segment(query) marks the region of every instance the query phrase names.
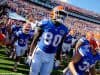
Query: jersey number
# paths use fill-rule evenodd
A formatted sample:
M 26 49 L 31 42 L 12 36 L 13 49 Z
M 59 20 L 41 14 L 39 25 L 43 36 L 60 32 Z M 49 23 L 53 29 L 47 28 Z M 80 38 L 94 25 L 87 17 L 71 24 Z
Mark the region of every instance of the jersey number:
M 85 61 L 83 63 L 83 67 L 80 65 L 79 64 L 79 69 L 83 71 L 88 69 L 89 65 L 89 63 Z
M 51 43 L 54 47 L 58 46 L 61 41 L 62 36 L 61 35 L 57 35 L 53 36 L 54 35 L 50 32 L 46 32 L 48 33 L 44 33 L 44 42 L 46 45 L 50 45 Z M 53 40 L 53 38 L 54 38 L 54 39 Z
M 19 42 L 21 44 L 26 44 L 26 42 L 22 39 L 20 39 Z

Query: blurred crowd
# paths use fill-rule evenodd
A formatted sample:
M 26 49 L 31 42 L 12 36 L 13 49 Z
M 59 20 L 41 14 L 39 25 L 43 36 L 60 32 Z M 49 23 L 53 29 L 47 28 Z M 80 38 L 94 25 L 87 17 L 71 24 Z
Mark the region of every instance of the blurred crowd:
M 11 10 L 17 12 L 15 13 L 19 14 L 24 17 L 32 21 L 35 20 L 40 20 L 45 17 L 48 17 L 49 15 L 49 10 L 47 9 L 42 8 L 44 7 L 34 5 L 31 3 L 26 2 L 21 0 L 19 2 L 18 0 L 12 1 L 9 0 L 8 3 L 8 7 L 9 5 Z
M 33 6 L 33 4 L 26 1 L 20 0 L 8 0 L 8 6 L 10 7 L 8 11 L 7 9 L 8 12 L 11 11 L 15 12 L 20 15 L 22 16 L 31 22 L 33 22 L 33 24 L 36 20 L 39 21 L 44 18 L 49 18 L 50 10 L 51 9 L 45 9 L 44 7 L 38 6 L 34 4 Z M 77 36 L 78 34 L 78 38 L 83 35 L 87 32 L 89 31 L 93 31 L 94 33 L 99 34 L 99 38 L 100 36 L 100 29 L 99 31 L 100 27 L 100 26 L 96 24 L 81 20 L 77 18 L 74 18 L 69 16 L 66 20 L 65 22 L 67 26 L 73 30 L 74 30 L 75 35 Z M 9 18 L 5 15 L 5 16 L 0 18 L 0 19 L 4 19 L 1 21 L 5 21 L 2 23 L 4 23 L 3 27 L 4 26 L 6 25 L 9 29 L 9 25 L 10 26 L 14 23 L 16 23 L 16 20 L 13 20 Z M 55 0 L 52 0 L 51 3 L 52 4 L 53 2 L 55 5 L 55 2 L 54 2 Z
M 34 35 L 34 30 L 32 30 L 31 25 L 31 23 L 34 23 L 32 24 L 33 26 L 35 22 L 38 21 L 43 20 L 41 19 L 49 18 L 50 14 L 50 9 L 47 9 L 41 6 L 36 5 L 31 3 L 26 0 L 27 1 L 21 0 L 8 0 L 7 4 L 8 4 L 9 9 L 5 10 L 8 12 L 15 12 L 19 15 L 20 15 L 25 18 L 26 21 L 13 19 L 8 16 L 8 14 L 1 16 L 0 17 L 0 48 L 2 45 L 6 45 L 7 48 L 11 50 L 6 54 L 9 54 L 9 58 L 13 58 L 16 59 L 16 61 L 14 67 L 15 69 L 17 65 L 16 62 L 18 62 L 21 60 L 17 60 L 17 51 L 16 53 L 15 50 L 14 45 L 13 47 L 15 40 L 13 40 L 17 37 L 21 38 L 21 36 L 20 35 L 16 36 L 17 34 L 20 34 L 19 30 L 23 31 L 22 33 L 25 37 L 27 32 L 28 33 L 30 33 L 28 34 L 32 37 L 31 38 L 28 36 L 23 39 L 28 40 L 28 42 L 26 42 L 27 47 L 28 47 L 24 53 L 23 54 L 27 53 L 26 56 L 27 58 L 28 53 L 29 52 L 27 52 L 29 48 Z M 69 35 L 73 36 L 71 37 L 71 41 L 70 44 L 71 42 L 70 49 L 72 46 L 73 40 L 75 40 L 74 43 L 75 45 L 75 41 L 76 41 L 81 38 L 79 37 L 85 36 L 85 34 L 89 32 L 93 32 L 94 34 L 95 39 L 96 39 L 99 46 L 100 48 L 100 25 L 96 24 L 86 21 L 76 18 L 69 16 L 68 15 L 65 21 L 65 25 L 69 28 L 70 32 Z M 56 0 L 52 0 L 50 5 L 54 3 L 53 7 L 54 5 L 55 7 L 55 3 L 54 1 Z M 21 40 L 17 40 L 22 42 L 24 41 Z M 25 34 L 23 33 L 24 31 L 25 33 Z M 16 69 L 13 70 L 16 71 Z M 41 0 L 44 1 L 46 0 Z M 17 29 L 18 27 L 18 31 Z M 16 35 L 15 34 L 16 31 Z M 18 59 L 20 59 L 19 57 Z
M 80 36 L 84 35 L 86 32 L 91 31 L 95 33 L 98 33 L 96 32 L 100 33 L 99 28 L 100 30 L 100 26 L 96 24 L 95 24 L 85 21 L 71 17 L 68 17 L 66 22 L 66 26 L 67 25 L 71 28 L 75 30 L 75 34 L 76 33 Z

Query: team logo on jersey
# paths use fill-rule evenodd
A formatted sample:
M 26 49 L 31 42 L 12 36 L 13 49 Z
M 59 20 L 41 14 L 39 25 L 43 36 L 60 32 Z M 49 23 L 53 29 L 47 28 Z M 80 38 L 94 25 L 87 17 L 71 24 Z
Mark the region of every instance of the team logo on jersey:
M 64 30 L 60 30 L 60 34 L 64 34 L 66 32 Z

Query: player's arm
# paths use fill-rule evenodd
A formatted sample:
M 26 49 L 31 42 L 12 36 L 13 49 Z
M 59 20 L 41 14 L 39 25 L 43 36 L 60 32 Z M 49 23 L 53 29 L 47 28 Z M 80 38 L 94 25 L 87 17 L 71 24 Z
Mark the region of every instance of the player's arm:
M 73 57 L 71 61 L 69 62 L 68 67 L 72 74 L 73 75 L 78 75 L 75 68 L 74 64 L 78 63 L 82 57 L 78 51 Z
M 56 62 L 60 62 L 62 60 L 61 56 L 62 50 L 61 49 L 62 43 L 60 43 L 58 47 L 58 49 L 56 55 Z
M 19 34 L 15 33 L 14 39 L 11 43 L 13 46 L 14 44 L 18 39 L 18 35 Z
M 38 41 L 40 36 L 41 36 L 42 33 L 42 29 L 39 27 L 37 27 L 34 34 L 33 40 L 30 47 L 29 55 L 31 56 L 35 47 L 36 47 Z
M 82 41 L 78 40 L 78 42 L 76 44 L 75 49 L 76 54 L 78 50 L 78 48 L 82 45 Z
M 60 45 L 59 43 L 58 49 L 56 54 L 56 58 L 57 60 L 61 60 L 62 47 L 62 45 L 64 41 L 65 37 L 66 39 L 66 34 L 62 39 Z
M 96 75 L 96 72 L 95 67 L 94 65 L 91 69 L 90 67 L 90 74 L 92 75 Z
M 82 41 L 80 40 L 78 40 L 77 44 L 76 42 L 75 51 L 76 51 L 74 56 L 73 56 L 71 61 L 69 63 L 68 67 L 73 75 L 77 75 L 77 73 L 74 66 L 75 63 L 79 62 L 82 57 L 78 50 L 78 48 L 82 45 Z

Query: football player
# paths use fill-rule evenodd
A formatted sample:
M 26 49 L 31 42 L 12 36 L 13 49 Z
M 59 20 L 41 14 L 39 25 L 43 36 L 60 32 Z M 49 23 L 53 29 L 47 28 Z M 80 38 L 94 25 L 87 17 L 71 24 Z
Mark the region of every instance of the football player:
M 66 26 L 65 27 L 63 23 L 67 15 L 66 11 L 65 11 L 63 6 L 59 6 L 55 7 L 52 11 L 51 15 L 51 19 L 47 19 L 43 20 L 35 26 L 37 26 L 37 28 L 34 34 L 34 38 L 32 43 L 31 46 L 30 51 L 30 55 L 34 56 L 32 57 L 32 61 L 30 69 L 30 75 L 39 75 L 40 72 L 40 75 L 50 75 L 51 71 L 52 72 L 54 60 L 56 52 L 57 52 L 58 46 L 62 46 L 59 44 L 61 44 L 65 36 L 68 32 L 68 28 Z
M 16 24 L 14 23 L 11 27 L 11 36 L 10 34 L 11 38 L 11 41 L 10 39 L 11 43 L 10 46 L 11 44 L 11 49 L 9 58 L 13 58 L 14 57 L 15 59 L 15 51 L 12 44 L 13 44 L 14 40 L 15 36 L 16 38 L 16 33 L 20 30 L 22 29 L 22 25 L 20 25 L 18 20 L 15 20 Z
M 98 60 L 100 60 L 100 52 L 99 54 L 98 49 L 94 49 L 92 45 L 92 48 L 91 45 L 90 41 L 93 37 L 93 36 L 89 31 L 86 35 L 86 37 L 83 37 L 79 39 L 76 45 L 76 49 L 75 47 L 76 51 L 76 52 L 72 59 L 69 63 L 67 71 L 65 75 L 96 75 L 95 69 L 95 65 Z
M 71 49 L 71 46 L 72 46 L 72 39 L 73 39 L 73 35 L 69 32 L 66 36 L 66 38 L 64 40 L 62 44 L 62 49 L 60 51 L 62 50 L 62 52 L 60 52 L 58 51 L 56 56 L 56 60 L 55 61 L 54 69 L 59 69 L 60 66 L 60 60 L 62 60 L 62 57 L 64 57 L 65 59 L 68 59 L 68 55 Z M 62 54 L 62 55 L 60 55 L 60 58 L 59 58 L 59 54 Z M 61 56 L 63 56 L 61 57 Z
M 24 24 L 21 31 L 18 31 L 16 34 L 16 36 L 13 43 L 15 47 L 16 55 L 15 64 L 13 70 L 16 71 L 17 71 L 17 66 L 19 63 L 21 58 L 25 53 L 26 49 L 27 51 L 28 46 L 28 42 L 31 37 L 31 34 L 29 33 L 31 29 L 31 27 L 30 23 L 24 23 Z
M 62 45 L 62 49 L 64 53 L 65 51 L 66 55 L 69 51 L 70 52 L 72 44 L 73 35 L 69 32 L 69 33 L 70 34 L 66 35 L 66 39 L 64 41 Z

